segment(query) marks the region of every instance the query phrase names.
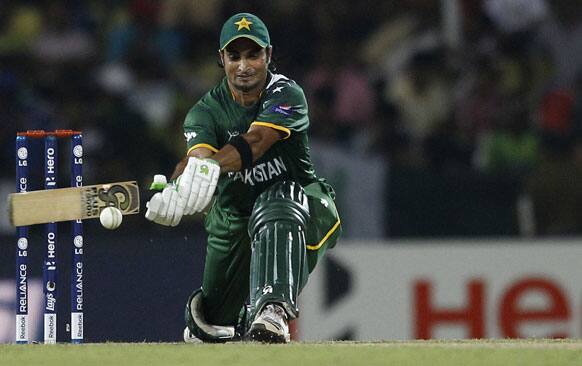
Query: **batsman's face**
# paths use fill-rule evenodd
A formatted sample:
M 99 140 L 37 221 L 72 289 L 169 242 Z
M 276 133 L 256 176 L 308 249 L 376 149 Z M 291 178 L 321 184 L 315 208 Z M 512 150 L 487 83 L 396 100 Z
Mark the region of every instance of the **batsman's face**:
M 271 48 L 262 48 L 250 39 L 246 38 L 239 38 L 230 43 L 220 54 L 229 84 L 238 91 L 246 93 L 261 89 L 266 81 L 268 66 L 271 54 Z

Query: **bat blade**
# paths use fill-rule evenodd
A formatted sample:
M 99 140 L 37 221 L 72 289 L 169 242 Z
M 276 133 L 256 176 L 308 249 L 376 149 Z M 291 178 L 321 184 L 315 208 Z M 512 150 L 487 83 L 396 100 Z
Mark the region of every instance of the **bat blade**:
M 33 191 L 22 193 L 12 193 L 8 197 L 9 221 L 14 226 L 24 226 L 47 223 L 98 218 L 102 209 L 109 206 L 117 207 L 123 215 L 138 214 L 140 209 L 139 187 L 136 181 L 127 181 L 87 186 Z

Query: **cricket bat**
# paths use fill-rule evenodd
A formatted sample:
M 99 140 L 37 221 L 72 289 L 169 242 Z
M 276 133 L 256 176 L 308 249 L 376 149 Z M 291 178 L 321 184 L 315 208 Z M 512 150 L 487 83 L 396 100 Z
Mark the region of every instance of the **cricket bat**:
M 42 190 L 9 194 L 8 199 L 9 221 L 14 226 L 24 226 L 47 223 L 98 218 L 102 210 L 106 207 L 112 206 L 118 208 L 123 215 L 138 214 L 140 209 L 139 188 L 136 181 L 126 181 L 113 183 L 47 190 Z

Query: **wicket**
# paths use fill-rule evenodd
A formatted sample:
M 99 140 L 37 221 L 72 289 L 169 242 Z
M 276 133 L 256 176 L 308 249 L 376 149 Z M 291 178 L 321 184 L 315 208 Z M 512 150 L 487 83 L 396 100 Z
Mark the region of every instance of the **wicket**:
M 50 132 L 41 130 L 33 130 L 25 132 L 18 132 L 16 138 L 16 192 L 27 192 L 29 185 L 29 139 L 43 139 L 45 160 L 44 165 L 44 189 L 53 189 L 57 188 L 58 166 L 58 139 L 71 138 L 71 174 L 70 185 L 75 188 L 83 185 L 82 171 L 83 156 L 82 137 L 81 131 L 63 130 L 58 130 Z M 57 269 L 57 242 L 58 232 L 56 223 L 47 223 L 46 228 L 46 246 L 43 264 L 44 324 L 44 343 L 57 343 L 57 282 L 58 278 Z M 72 221 L 72 267 L 70 289 L 70 303 L 71 309 L 70 330 L 72 343 L 82 343 L 84 338 L 83 319 L 83 228 L 81 220 Z M 16 270 L 16 343 L 24 344 L 30 342 L 29 333 L 28 308 L 28 262 L 29 230 L 28 226 L 17 227 Z

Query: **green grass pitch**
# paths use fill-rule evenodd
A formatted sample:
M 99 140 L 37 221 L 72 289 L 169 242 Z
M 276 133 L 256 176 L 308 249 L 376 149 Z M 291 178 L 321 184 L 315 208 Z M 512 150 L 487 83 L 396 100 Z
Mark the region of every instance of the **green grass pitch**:
M 0 365 L 21 366 L 43 365 L 41 366 L 66 365 L 89 366 L 113 365 L 130 366 L 162 365 L 167 366 L 178 365 L 199 366 L 224 365 L 250 365 L 254 366 L 267 365 L 281 366 L 328 365 L 338 366 L 351 365 L 412 365 L 449 366 L 453 365 L 474 366 L 512 365 L 537 366 L 582 365 L 582 340 L 486 340 L 446 341 L 395 341 L 366 343 L 362 342 L 327 342 L 313 343 L 293 342 L 287 345 L 265 345 L 253 343 L 236 343 L 220 345 L 198 344 L 140 343 L 112 343 L 73 345 L 68 344 L 48 345 L 31 344 L 27 345 L 0 345 Z

